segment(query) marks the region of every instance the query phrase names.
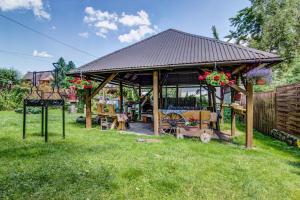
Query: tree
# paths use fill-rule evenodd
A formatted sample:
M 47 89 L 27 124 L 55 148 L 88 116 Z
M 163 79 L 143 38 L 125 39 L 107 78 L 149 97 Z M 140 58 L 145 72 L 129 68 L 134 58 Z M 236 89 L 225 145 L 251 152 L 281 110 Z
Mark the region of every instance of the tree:
M 69 61 L 67 65 L 63 57 L 59 58 L 57 67 L 58 72 L 58 76 L 57 79 L 59 87 L 64 88 L 68 88 L 70 85 L 70 83 L 68 82 L 66 74 L 72 69 L 74 69 L 76 68 L 74 63 L 73 61 Z
M 19 83 L 20 79 L 20 74 L 17 70 L 13 69 L 4 68 L 0 68 L 0 89 L 4 87 L 7 87 L 9 85 L 14 85 L 18 83 Z
M 215 25 L 214 24 L 211 28 L 213 36 L 215 39 L 220 40 L 219 38 L 219 34 L 218 33 Z
M 277 54 L 284 58 L 284 62 L 277 66 L 281 66 L 274 69 L 273 86 L 295 82 L 296 80 L 300 80 L 299 68 L 300 44 L 300 0 L 251 0 L 251 6 L 243 9 L 238 12 L 236 16 L 230 19 L 231 24 L 234 28 L 227 37 L 229 40 L 233 40 L 237 43 L 245 42 L 248 46 Z
M 274 52 L 280 55 L 286 59 L 287 63 L 291 63 L 299 51 L 300 45 L 300 0 L 251 0 L 251 6 L 240 10 L 236 16 L 232 18 L 230 18 L 231 24 L 235 29 L 230 31 L 230 33 L 227 37 L 229 40 L 234 39 L 238 43 L 241 41 L 246 41 L 249 45 L 249 46 L 270 52 Z

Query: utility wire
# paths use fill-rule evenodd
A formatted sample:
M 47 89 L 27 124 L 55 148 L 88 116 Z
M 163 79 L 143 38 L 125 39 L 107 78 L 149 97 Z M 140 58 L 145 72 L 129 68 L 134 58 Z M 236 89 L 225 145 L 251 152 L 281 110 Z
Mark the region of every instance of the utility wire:
M 9 21 L 19 25 L 20 26 L 31 31 L 44 37 L 55 42 L 72 49 L 74 50 L 90 56 L 96 58 L 98 57 L 86 51 L 82 50 L 78 48 L 68 44 L 53 37 L 41 32 L 30 27 L 16 20 L 6 16 L 2 14 L 0 14 L 0 18 L 1 17 Z
M 46 57 L 40 56 L 36 55 L 38 56 L 32 56 L 34 55 L 19 52 L 11 51 L 4 50 L 0 49 L 0 53 L 4 53 L 16 55 L 26 56 L 39 58 L 52 59 L 54 58 L 52 57 Z

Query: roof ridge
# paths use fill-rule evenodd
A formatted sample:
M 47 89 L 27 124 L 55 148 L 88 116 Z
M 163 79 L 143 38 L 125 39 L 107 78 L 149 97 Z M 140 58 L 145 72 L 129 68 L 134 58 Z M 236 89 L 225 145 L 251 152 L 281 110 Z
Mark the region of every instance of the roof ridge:
M 233 43 L 227 42 L 221 40 L 217 40 L 217 39 L 205 36 L 189 33 L 175 29 L 169 29 L 167 30 L 172 30 L 176 32 L 190 36 L 191 36 L 208 40 L 213 41 L 218 43 L 235 47 L 240 49 L 244 49 L 249 51 L 253 53 L 262 54 L 268 53 L 269 54 L 275 57 L 279 57 L 278 55 L 268 52 L 267 52 L 260 50 L 249 47 L 247 47 L 239 45 Z

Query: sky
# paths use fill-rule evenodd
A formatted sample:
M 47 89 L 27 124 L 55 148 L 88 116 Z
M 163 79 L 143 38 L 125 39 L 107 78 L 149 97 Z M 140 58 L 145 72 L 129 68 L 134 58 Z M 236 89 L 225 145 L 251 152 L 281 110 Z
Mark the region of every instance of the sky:
M 240 10 L 250 5 L 248 0 L 132 0 L 34 0 L 0 0 L 0 67 L 13 68 L 18 70 L 23 74 L 29 71 L 53 70 L 52 63 L 57 61 L 59 57 L 63 57 L 67 61 L 72 60 L 75 64 L 78 67 L 95 59 L 165 30 L 172 28 L 191 33 L 208 37 L 212 37 L 211 26 L 215 25 L 222 40 L 228 33 L 231 28 L 229 18 L 234 16 Z M 59 41 L 55 42 L 6 19 L 2 17 L 4 16 L 17 21 L 22 24 Z M 61 42 L 71 46 L 71 48 L 61 44 Z

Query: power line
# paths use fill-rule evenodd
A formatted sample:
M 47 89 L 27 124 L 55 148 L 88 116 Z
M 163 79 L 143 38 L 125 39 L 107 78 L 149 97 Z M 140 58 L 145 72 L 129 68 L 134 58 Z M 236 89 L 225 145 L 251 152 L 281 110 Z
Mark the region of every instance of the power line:
M 72 49 L 74 50 L 90 56 L 96 58 L 98 57 L 94 55 L 86 51 L 85 51 L 73 46 L 59 40 L 53 37 L 41 32 L 30 27 L 16 20 L 6 16 L 2 14 L 0 14 L 1 17 L 9 21 L 19 25 L 20 26 L 31 31 L 44 37 L 55 42 Z
M 0 49 L 0 53 L 4 53 L 20 56 L 25 56 L 38 59 L 40 58 L 45 59 L 59 59 L 57 58 L 52 57 L 48 57 L 38 56 L 39 55 L 34 56 L 30 54 L 19 52 L 13 51 L 9 51 Z M 78 63 L 85 63 L 85 62 L 78 60 L 74 60 L 72 59 L 73 62 Z
M 40 58 L 52 59 L 52 57 L 46 57 L 40 56 L 36 55 L 38 56 L 32 56 L 34 55 L 18 52 L 13 51 L 1 50 L 0 48 L 0 53 L 4 53 L 16 55 L 26 56 Z

